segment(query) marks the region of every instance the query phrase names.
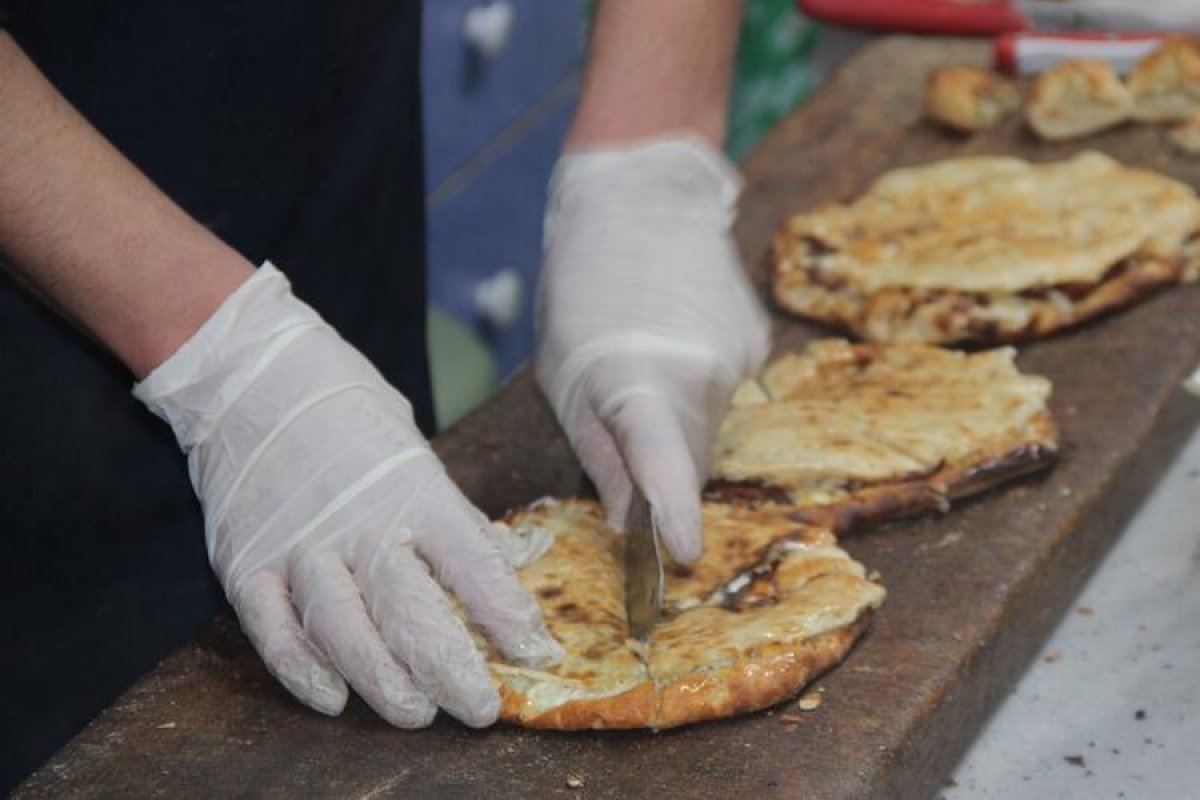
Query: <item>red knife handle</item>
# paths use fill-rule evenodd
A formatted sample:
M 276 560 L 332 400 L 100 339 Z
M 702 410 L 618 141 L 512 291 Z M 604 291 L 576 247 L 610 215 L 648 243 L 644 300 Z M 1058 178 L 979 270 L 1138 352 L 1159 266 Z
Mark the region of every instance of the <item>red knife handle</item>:
M 812 19 L 850 26 L 911 32 L 954 35 L 990 35 L 1031 28 L 1030 23 L 1011 2 L 1000 0 L 970 2 L 966 0 L 797 0 L 797 5 L 805 15 Z

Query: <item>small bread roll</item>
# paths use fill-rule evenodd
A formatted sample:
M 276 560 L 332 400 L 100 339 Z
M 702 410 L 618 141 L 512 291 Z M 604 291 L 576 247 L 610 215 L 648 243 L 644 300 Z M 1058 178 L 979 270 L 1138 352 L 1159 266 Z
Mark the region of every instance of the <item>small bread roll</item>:
M 1108 63 L 1089 60 L 1072 60 L 1063 62 L 1038 76 L 1032 85 L 1026 110 L 1027 122 L 1036 134 L 1045 140 L 1056 141 L 1079 137 L 1112 127 L 1130 118 L 1133 110 L 1133 97 Z
M 927 81 L 925 97 L 925 111 L 930 118 L 951 128 L 965 132 L 976 131 L 991 127 L 1020 106 L 1020 93 L 1013 83 L 986 69 L 968 66 L 951 66 L 934 70 Z
M 1200 46 L 1186 37 L 1173 37 L 1166 40 L 1161 47 L 1139 61 L 1129 78 L 1129 86 L 1134 98 L 1134 116 L 1139 120 L 1150 122 L 1174 121 L 1183 119 L 1193 112 L 1200 111 Z
M 1190 155 L 1200 155 L 1200 111 L 1196 111 L 1171 129 L 1169 136 L 1170 141 L 1181 151 Z

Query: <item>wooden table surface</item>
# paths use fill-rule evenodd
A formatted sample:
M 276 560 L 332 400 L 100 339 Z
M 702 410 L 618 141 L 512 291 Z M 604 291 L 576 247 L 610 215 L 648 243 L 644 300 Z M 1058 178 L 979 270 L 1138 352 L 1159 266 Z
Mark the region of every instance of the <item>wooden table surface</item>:
M 861 643 L 842 666 L 823 677 L 824 703 L 796 724 L 771 711 L 667 732 L 555 734 L 501 727 L 474 732 L 443 718 L 421 733 L 392 730 L 355 699 L 341 718 L 326 719 L 297 705 L 270 679 L 231 620 L 225 619 L 139 682 L 19 789 L 16 797 L 237 796 L 332 797 L 762 796 L 884 798 L 929 796 L 937 790 L 992 708 L 1013 683 L 1200 415 L 1200 404 L 1179 390 L 1180 380 L 1200 359 L 1200 288 L 1163 292 L 1135 308 L 1021 351 L 1020 367 L 1051 377 L 1063 444 L 1060 463 L 1050 473 L 992 492 L 943 516 L 893 524 L 847 541 L 849 552 L 882 575 L 890 595 Z M 788 212 L 853 195 L 884 169 L 962 154 L 1013 153 L 1038 160 L 1066 157 L 1082 146 L 1039 144 L 1016 121 L 969 139 L 936 129 L 918 118 L 923 80 L 931 66 L 986 62 L 984 43 L 891 37 L 863 50 L 802 109 L 774 130 L 744 165 L 747 181 L 737 239 L 761 286 L 762 259 L 770 234 Z M 574 494 L 581 472 L 527 373 L 523 373 L 435 443 L 467 494 L 492 515 L 545 494 Z M 1085 143 L 1130 163 L 1157 168 L 1200 186 L 1200 161 L 1175 156 L 1158 128 L 1128 127 L 1091 138 Z M 794 346 L 821 332 L 779 316 L 776 325 L 781 346 Z M 567 789 L 568 774 L 583 779 L 583 789 Z

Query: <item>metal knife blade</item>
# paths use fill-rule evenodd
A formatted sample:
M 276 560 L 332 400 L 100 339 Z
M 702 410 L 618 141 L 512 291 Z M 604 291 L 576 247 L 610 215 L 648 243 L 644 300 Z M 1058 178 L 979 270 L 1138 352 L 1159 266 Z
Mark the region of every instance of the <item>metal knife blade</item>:
M 664 575 L 658 548 L 658 539 L 649 504 L 641 490 L 635 486 L 625 525 L 626 536 L 624 554 L 625 580 L 625 604 L 631 635 L 639 641 L 645 641 L 659 618 L 662 599 Z

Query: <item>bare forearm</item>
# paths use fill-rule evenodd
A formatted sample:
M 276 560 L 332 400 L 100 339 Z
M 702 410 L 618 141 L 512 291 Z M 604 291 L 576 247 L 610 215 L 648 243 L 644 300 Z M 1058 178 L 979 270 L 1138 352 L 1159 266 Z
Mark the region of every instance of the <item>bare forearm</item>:
M 252 271 L 254 266 L 189 217 L 122 156 L 60 96 L 7 34 L 0 30 L 0 253 L 20 279 L 65 315 L 100 339 L 141 378 L 175 351 Z
M 743 2 L 739 0 L 601 0 L 590 42 L 590 54 L 579 108 L 566 148 L 578 149 L 675 133 L 697 134 L 719 147 L 724 137 L 727 102 Z

